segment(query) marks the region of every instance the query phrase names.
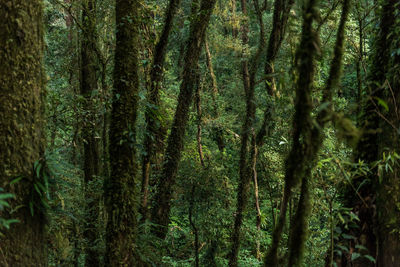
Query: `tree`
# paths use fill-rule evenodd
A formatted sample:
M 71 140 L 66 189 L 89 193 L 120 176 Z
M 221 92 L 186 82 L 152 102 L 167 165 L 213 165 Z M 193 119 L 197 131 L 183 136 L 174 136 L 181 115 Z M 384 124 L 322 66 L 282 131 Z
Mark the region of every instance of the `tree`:
M 87 240 L 85 266 L 99 266 L 99 261 L 98 252 L 96 249 L 96 241 L 98 238 L 97 224 L 99 215 L 99 201 L 98 194 L 95 193 L 95 186 L 100 174 L 100 166 L 99 139 L 95 134 L 98 129 L 99 119 L 98 112 L 96 108 L 96 93 L 98 92 L 97 77 L 97 58 L 96 51 L 97 47 L 96 16 L 96 1 L 92 0 L 86 0 L 82 2 L 82 23 L 83 33 L 81 37 L 81 80 L 80 85 L 81 89 L 81 93 L 85 100 L 85 110 L 86 115 L 84 119 L 85 126 L 83 127 L 84 167 L 85 192 L 87 199 L 85 215 L 85 226 L 84 235 Z
M 0 264 L 4 266 L 47 266 L 46 237 L 45 231 L 46 219 L 46 212 L 39 194 L 44 193 L 42 188 L 40 192 L 35 191 L 34 187 L 43 182 L 43 175 L 45 167 L 44 152 L 45 145 L 44 122 L 44 95 L 45 75 L 42 66 L 43 44 L 42 7 L 42 1 L 38 0 L 30 1 L 9 1 L 1 0 L 0 5 L 0 46 L 2 50 L 0 54 L 0 103 L 0 185 L 16 196 L 11 205 L 14 211 L 10 216 L 1 211 L 1 217 L 19 219 L 18 223 L 12 225 L 10 230 L 3 233 L 0 239 L 1 245 Z
M 114 95 L 112 107 L 110 131 L 110 147 L 111 175 L 105 186 L 108 215 L 106 234 L 106 249 L 105 262 L 106 266 L 138 266 L 135 257 L 135 237 L 137 229 L 137 199 L 135 179 L 137 168 L 135 153 L 136 140 L 135 133 L 135 125 L 137 114 L 137 102 L 139 86 L 138 51 L 138 30 L 139 2 L 135 0 L 117 0 L 116 5 L 116 39 L 114 77 Z
M 150 178 L 151 162 L 156 161 L 157 151 L 159 152 L 163 150 L 164 135 L 165 129 L 164 122 L 159 119 L 161 115 L 160 91 L 161 87 L 164 61 L 167 50 L 168 39 L 172 28 L 175 14 L 180 4 L 180 0 L 171 0 L 166 11 L 164 26 L 160 38 L 156 44 L 150 74 L 150 84 L 148 87 L 148 94 L 147 98 L 149 103 L 146 109 L 146 134 L 144 144 L 146 150 L 142 160 L 142 186 L 141 190 L 142 198 L 141 204 L 142 214 L 143 218 L 147 218 L 148 208 L 149 180 Z
M 191 22 L 190 31 L 185 57 L 185 63 L 182 76 L 182 81 L 173 123 L 171 128 L 171 132 L 168 138 L 161 175 L 157 185 L 157 190 L 154 199 L 154 204 L 152 210 L 152 221 L 162 227 L 156 232 L 159 237 L 164 238 L 168 230 L 169 216 L 172 194 L 182 150 L 184 145 L 183 140 L 184 135 L 189 113 L 189 107 L 192 101 L 194 90 L 196 75 L 195 71 L 203 43 L 206 29 L 216 0 L 202 0 L 199 9 Z
M 356 148 L 354 158 L 356 162 L 364 162 L 371 167 L 371 171 L 361 179 L 353 181 L 356 185 L 365 180 L 366 185 L 361 187 L 360 194 L 363 203 L 356 201 L 350 204 L 359 210 L 360 217 L 359 230 L 356 234 L 356 241 L 367 248 L 370 255 L 376 259 L 376 266 L 391 266 L 399 261 L 400 245 L 398 235 L 394 234 L 399 231 L 399 212 L 394 207 L 398 203 L 399 195 L 397 174 L 399 165 L 390 163 L 392 167 L 390 171 L 381 171 L 372 167 L 378 163 L 385 164 L 385 157 L 390 155 L 394 156 L 398 153 L 397 130 L 399 123 L 397 108 L 399 104 L 399 85 L 397 77 L 399 66 L 399 57 L 394 51 L 397 42 L 395 38 L 397 21 L 395 17 L 396 4 L 399 5 L 398 1 L 387 0 L 382 2 L 380 13 L 380 22 L 374 45 L 370 69 L 368 75 L 368 99 L 362 106 L 360 125 L 364 130 L 361 139 Z M 361 258 L 355 265 L 360 266 L 374 266 L 373 262 Z M 347 193 L 347 202 L 351 199 L 351 195 Z

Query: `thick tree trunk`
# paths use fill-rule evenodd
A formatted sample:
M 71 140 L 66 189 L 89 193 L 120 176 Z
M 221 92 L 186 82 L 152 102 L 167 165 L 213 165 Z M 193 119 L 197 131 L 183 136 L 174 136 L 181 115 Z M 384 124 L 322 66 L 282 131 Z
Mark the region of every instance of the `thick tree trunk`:
M 216 0 L 203 0 L 199 9 L 191 23 L 188 45 L 185 56 L 184 67 L 178 100 L 178 104 L 176 110 L 170 136 L 168 138 L 166 151 L 161 175 L 157 187 L 152 214 L 152 222 L 161 226 L 157 233 L 159 237 L 164 238 L 168 230 L 169 216 L 173 189 L 183 146 L 184 135 L 189 113 L 189 108 L 192 101 L 194 90 L 196 73 L 195 72 L 203 43 L 206 29 Z
M 85 218 L 84 237 L 87 243 L 85 249 L 86 255 L 85 262 L 85 266 L 99 266 L 99 254 L 96 248 L 96 240 L 98 236 L 97 226 L 99 213 L 99 197 L 96 193 L 97 187 L 96 181 L 99 179 L 100 169 L 99 162 L 100 164 L 99 140 L 96 136 L 96 131 L 99 125 L 95 98 L 93 92 L 98 90 L 96 70 L 97 70 L 96 41 L 96 4 L 95 0 L 87 0 L 82 2 L 82 23 L 83 33 L 81 37 L 81 84 L 80 82 L 81 93 L 85 100 L 84 106 L 86 113 L 84 120 L 85 125 L 82 129 L 84 148 L 84 166 L 85 196 L 87 200 L 85 208 Z
M 45 164 L 43 157 L 45 141 L 44 130 L 44 86 L 45 78 L 42 66 L 43 44 L 42 11 L 42 0 L 28 0 L 14 1 L 0 0 L 0 46 L 2 50 L 0 54 L 0 172 L 0 186 L 8 192 L 15 194 L 15 199 L 10 202 L 12 208 L 18 208 L 11 216 L 5 211 L 0 211 L 0 217 L 18 219 L 19 223 L 12 224 L 10 230 L 3 231 L 0 240 L 0 265 L 9 267 L 20 266 L 47 266 L 46 240 L 45 235 L 46 214 L 45 209 L 38 209 L 42 202 L 34 189 L 34 183 L 41 182 L 34 172 L 34 165 L 36 161 Z M 23 179 L 10 186 L 10 182 L 19 177 Z M 35 207 L 32 215 L 29 207 L 31 202 Z
M 391 47 L 396 40 L 392 32 L 395 28 L 395 6 L 398 1 L 394 0 L 385 0 L 382 6 L 379 31 L 377 37 L 370 71 L 368 77 L 369 99 L 362 108 L 360 126 L 364 128 L 364 133 L 354 153 L 355 162 L 361 160 L 368 164 L 372 164 L 381 159 L 384 151 L 389 152 L 399 151 L 398 134 L 393 126 L 398 127 L 399 120 L 396 113 L 396 106 L 398 99 L 398 88 L 392 86 L 397 83 L 390 84 L 390 71 L 396 69 L 396 65 L 391 60 Z M 350 189 L 347 195 L 347 203 L 357 209 L 360 221 L 358 230 L 353 233 L 357 239 L 350 245 L 360 244 L 368 248 L 368 254 L 376 258 L 376 266 L 394 266 L 400 261 L 400 239 L 393 233 L 399 230 L 399 213 L 393 208 L 399 200 L 398 180 L 396 176 L 399 170 L 395 166 L 393 173 L 378 174 L 375 170 L 366 176 L 354 181 L 355 186 L 366 179 L 372 182 L 362 186 L 359 192 L 364 201 L 354 201 L 352 195 L 355 195 Z M 382 99 L 388 104 L 389 114 L 380 109 L 376 103 L 377 98 Z M 371 261 L 362 258 L 354 262 L 355 266 L 375 266 Z M 342 263 L 346 261 L 342 258 Z
M 138 266 L 135 255 L 135 237 L 137 229 L 137 200 L 135 178 L 137 170 L 135 151 L 136 142 L 135 127 L 138 106 L 137 102 L 139 86 L 138 57 L 138 32 L 139 2 L 135 0 L 116 0 L 116 28 L 117 26 L 114 75 L 114 94 L 111 117 L 109 150 L 110 156 L 111 176 L 105 186 L 106 204 L 108 211 L 108 220 L 106 232 L 106 245 L 105 266 Z

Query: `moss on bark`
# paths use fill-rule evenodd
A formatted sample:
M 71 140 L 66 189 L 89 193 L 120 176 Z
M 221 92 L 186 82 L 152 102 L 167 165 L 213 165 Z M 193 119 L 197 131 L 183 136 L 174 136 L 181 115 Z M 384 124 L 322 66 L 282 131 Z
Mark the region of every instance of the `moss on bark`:
M 204 39 L 206 29 L 216 0 L 203 0 L 198 12 L 195 13 L 191 22 L 190 31 L 184 62 L 185 62 L 177 105 L 170 136 L 168 138 L 164 161 L 160 178 L 157 185 L 157 190 L 154 199 L 154 204 L 152 210 L 152 222 L 161 226 L 156 232 L 159 237 L 164 238 L 168 230 L 169 217 L 173 188 L 184 143 L 184 139 L 185 129 L 188 120 L 189 112 L 189 108 L 192 101 L 195 86 L 196 72 L 197 65 Z
M 33 171 L 35 162 L 41 160 L 43 155 L 45 142 L 43 130 L 44 73 L 42 67 L 43 43 L 42 14 L 42 0 L 26 0 L 20 1 L 0 0 L 0 46 L 2 50 L 0 54 L 0 180 L 0 186 L 17 196 L 11 203 L 12 208 L 20 207 L 11 216 L 21 221 L 13 225 L 9 231 L 5 231 L 0 240 L 1 247 L 0 260 L 0 266 L 47 266 L 44 211 L 36 210 L 32 216 L 28 206 L 33 190 L 34 175 Z M 24 178 L 17 183 L 10 185 L 11 181 L 18 177 Z M 9 217 L 7 212 L 0 212 L 0 216 Z
M 112 108 L 110 131 L 110 144 L 109 151 L 110 155 L 111 175 L 105 186 L 106 202 L 108 213 L 108 221 L 106 231 L 106 243 L 105 266 L 139 266 L 135 253 L 135 238 L 137 230 L 137 193 L 135 179 L 137 168 L 135 152 L 135 125 L 137 114 L 137 102 L 139 86 L 138 55 L 138 32 L 139 2 L 135 0 L 117 0 L 116 5 L 116 42 L 114 76 L 114 96 Z

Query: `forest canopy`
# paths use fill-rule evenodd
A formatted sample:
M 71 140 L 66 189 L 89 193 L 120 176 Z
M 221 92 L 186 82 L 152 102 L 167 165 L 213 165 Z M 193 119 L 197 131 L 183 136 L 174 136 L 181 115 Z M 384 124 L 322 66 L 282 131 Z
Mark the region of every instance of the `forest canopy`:
M 114 0 L 0 0 L 0 266 L 12 267 L 39 266 L 122 266 L 223 266 L 400 267 L 400 0 Z

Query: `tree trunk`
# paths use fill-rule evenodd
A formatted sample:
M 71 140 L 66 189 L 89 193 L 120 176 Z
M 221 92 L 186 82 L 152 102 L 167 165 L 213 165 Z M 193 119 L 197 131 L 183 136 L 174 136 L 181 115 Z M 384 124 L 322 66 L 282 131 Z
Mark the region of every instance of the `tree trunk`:
M 211 91 L 212 96 L 213 106 L 213 113 L 212 115 L 213 119 L 217 119 L 219 116 L 219 110 L 217 100 L 218 95 L 218 91 L 217 80 L 215 75 L 213 66 L 212 61 L 211 53 L 209 48 L 207 39 L 205 39 L 206 64 L 209 71 L 209 72 L 211 79 L 212 93 Z M 213 130 L 215 135 L 215 139 L 219 150 L 222 152 L 224 151 L 225 143 L 224 141 L 223 130 L 219 125 L 214 125 Z
M 41 182 L 43 171 L 37 176 L 33 165 L 45 166 L 44 155 L 45 136 L 43 131 L 44 127 L 44 88 L 45 78 L 42 63 L 43 48 L 42 1 L 38 0 L 29 0 L 14 1 L 0 0 L 0 46 L 3 50 L 0 54 L 0 173 L 0 186 L 7 192 L 15 194 L 15 199 L 10 202 L 12 208 L 18 208 L 11 216 L 7 211 L 0 211 L 0 217 L 18 219 L 19 223 L 12 224 L 10 230 L 1 233 L 5 234 L 0 237 L 0 265 L 9 267 L 18 266 L 47 266 L 46 239 L 45 235 L 46 213 L 39 196 L 34 189 L 34 184 Z M 9 185 L 15 178 L 22 178 L 19 182 Z M 33 204 L 32 215 L 29 207 Z
M 157 154 L 161 154 L 164 148 L 164 140 L 166 133 L 165 122 L 160 119 L 161 115 L 160 94 L 165 56 L 167 51 L 168 40 L 173 24 L 175 14 L 180 4 L 180 0 L 170 0 L 166 13 L 164 26 L 159 40 L 155 48 L 152 66 L 150 73 L 150 81 L 147 98 L 149 103 L 145 113 L 146 124 L 146 133 L 144 143 L 144 145 L 146 152 L 142 159 L 142 168 L 141 207 L 143 219 L 148 218 L 148 205 L 149 185 L 151 166 L 151 162 L 157 161 Z
M 199 10 L 194 18 L 191 22 L 189 39 L 184 62 L 185 62 L 179 96 L 170 136 L 168 138 L 163 166 L 155 197 L 154 198 L 154 204 L 152 212 L 152 219 L 153 223 L 160 225 L 162 228 L 156 231 L 159 237 L 164 238 L 168 230 L 169 215 L 173 190 L 172 188 L 174 184 L 183 147 L 183 142 L 185 129 L 188 119 L 190 105 L 192 101 L 196 75 L 195 70 L 197 66 L 207 26 L 216 0 L 203 0 Z
M 138 103 L 137 102 L 139 86 L 138 56 L 138 32 L 139 2 L 135 0 L 117 0 L 116 5 L 116 28 L 117 26 L 115 56 L 114 79 L 114 94 L 111 117 L 109 149 L 110 156 L 111 174 L 109 181 L 105 184 L 106 204 L 108 211 L 108 220 L 106 232 L 106 243 L 105 266 L 138 266 L 135 255 L 135 239 L 137 224 L 136 186 L 135 179 L 137 168 L 135 152 L 136 141 L 135 130 Z
M 246 101 L 246 113 L 243 125 L 242 124 L 241 144 L 239 164 L 239 185 L 237 191 L 237 202 L 236 213 L 233 232 L 231 236 L 232 244 L 231 250 L 229 256 L 229 266 L 237 266 L 238 262 L 238 257 L 240 245 L 240 240 L 241 228 L 243 221 L 243 214 L 247 206 L 249 189 L 252 176 L 252 170 L 251 159 L 247 159 L 249 143 L 251 135 L 254 135 L 254 124 L 256 108 L 254 96 L 255 86 L 255 79 L 259 61 L 264 45 L 264 29 L 261 11 L 258 4 L 258 1 L 254 1 L 254 4 L 260 29 L 260 34 L 258 48 L 252 58 L 242 61 L 242 78 Z M 242 35 L 242 43 L 245 47 L 248 43 L 249 24 L 246 20 L 242 25 L 241 29 Z M 242 13 L 247 17 L 247 13 L 246 0 L 242 0 L 241 3 Z M 252 149 L 249 154 L 252 155 L 255 153 Z M 243 54 L 247 53 L 243 50 Z
M 382 6 L 379 31 L 374 46 L 371 68 L 368 77 L 369 98 L 362 108 L 360 126 L 364 128 L 364 133 L 354 152 L 354 162 L 362 161 L 371 165 L 382 158 L 383 151 L 390 152 L 398 151 L 398 135 L 392 125 L 398 125 L 399 120 L 396 113 L 396 103 L 399 89 L 390 84 L 389 73 L 395 66 L 391 60 L 391 47 L 395 41 L 392 31 L 395 29 L 395 18 L 394 11 L 397 0 L 385 0 Z M 395 181 L 398 170 L 395 166 L 393 173 L 380 174 L 375 170 L 366 176 L 354 181 L 355 186 L 365 180 L 372 181 L 361 187 L 359 193 L 364 203 L 352 200 L 354 193 L 349 190 L 346 199 L 347 203 L 357 209 L 360 221 L 358 222 L 359 228 L 355 231 L 356 241 L 350 245 L 360 244 L 368 248 L 368 254 L 375 258 L 377 266 L 395 266 L 400 260 L 400 244 L 398 236 L 394 233 L 398 227 L 398 222 L 399 213 L 393 208 L 399 197 L 399 191 Z M 376 266 L 367 259 L 362 258 L 354 262 L 354 266 Z M 387 102 L 389 109 L 389 114 L 375 104 L 377 98 Z M 342 258 L 342 263 L 346 261 Z
M 99 178 L 100 170 L 99 161 L 100 163 L 99 143 L 96 137 L 96 131 L 99 124 L 94 91 L 98 91 L 96 69 L 97 71 L 96 40 L 96 4 L 95 0 L 87 0 L 82 3 L 82 25 L 83 33 L 81 37 L 81 93 L 85 100 L 84 102 L 85 114 L 84 122 L 85 126 L 82 129 L 84 148 L 84 168 L 85 194 L 86 199 L 85 208 L 85 218 L 84 237 L 87 243 L 85 249 L 86 255 L 85 262 L 85 266 L 99 266 L 99 254 L 96 248 L 96 240 L 98 236 L 97 226 L 99 213 L 99 198 L 96 192 L 98 190 L 96 182 Z

